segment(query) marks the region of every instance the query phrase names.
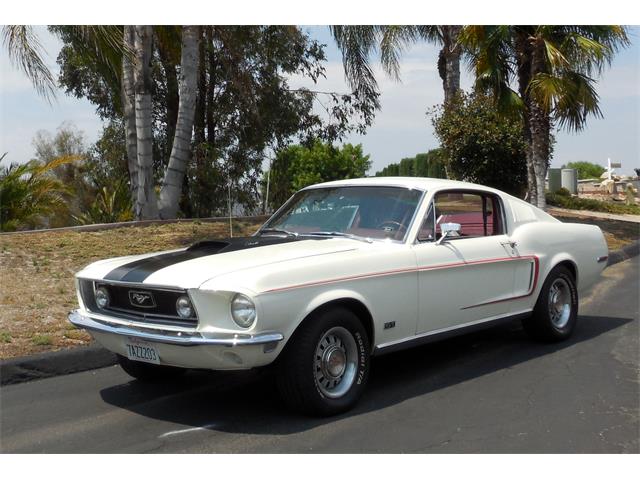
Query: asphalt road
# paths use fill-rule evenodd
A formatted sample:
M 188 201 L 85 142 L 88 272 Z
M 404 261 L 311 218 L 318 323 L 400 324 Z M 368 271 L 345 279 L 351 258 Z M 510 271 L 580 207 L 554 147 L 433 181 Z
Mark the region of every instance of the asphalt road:
M 603 280 L 582 301 L 578 329 L 571 341 L 553 345 L 533 344 L 516 325 L 469 335 L 375 359 L 367 392 L 354 412 L 328 419 L 313 419 L 290 414 L 279 401 L 269 374 L 262 372 L 236 375 L 193 372 L 178 384 L 148 387 L 131 380 L 118 366 L 4 387 L 0 391 L 0 451 L 5 452 L 630 452 L 639 453 L 640 386 L 639 381 L 639 257 L 606 269 Z

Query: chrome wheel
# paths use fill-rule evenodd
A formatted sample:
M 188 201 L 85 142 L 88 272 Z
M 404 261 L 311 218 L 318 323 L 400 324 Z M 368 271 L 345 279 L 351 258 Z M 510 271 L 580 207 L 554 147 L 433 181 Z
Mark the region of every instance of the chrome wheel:
M 314 377 L 316 385 L 322 394 L 330 398 L 339 398 L 349 391 L 356 377 L 358 355 L 356 341 L 351 333 L 343 327 L 333 327 L 324 333 L 316 346 L 314 364 Z
M 552 284 L 549 290 L 548 299 L 548 309 L 550 318 L 552 323 L 556 328 L 561 329 L 567 325 L 571 315 L 571 290 L 569 285 L 565 279 L 561 278 L 557 278 Z

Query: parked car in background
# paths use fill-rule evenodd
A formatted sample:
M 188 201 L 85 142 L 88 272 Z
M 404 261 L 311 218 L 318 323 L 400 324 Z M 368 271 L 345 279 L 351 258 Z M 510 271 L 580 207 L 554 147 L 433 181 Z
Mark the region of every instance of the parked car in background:
M 422 178 L 380 177 L 339 181 L 310 186 L 296 193 L 251 237 L 204 241 L 184 249 L 104 260 L 89 265 L 76 274 L 80 308 L 69 315 L 72 324 L 90 331 L 98 342 L 116 354 L 124 371 L 141 380 L 165 380 L 188 369 L 240 370 L 273 365 L 278 369 L 276 378 L 285 403 L 309 414 L 330 415 L 352 408 L 365 390 L 372 356 L 521 318 L 527 332 L 544 342 L 568 339 L 576 326 L 579 293 L 594 283 L 606 264 L 608 250 L 602 233 L 597 226 L 562 223 L 533 206 L 496 189 L 462 182 Z

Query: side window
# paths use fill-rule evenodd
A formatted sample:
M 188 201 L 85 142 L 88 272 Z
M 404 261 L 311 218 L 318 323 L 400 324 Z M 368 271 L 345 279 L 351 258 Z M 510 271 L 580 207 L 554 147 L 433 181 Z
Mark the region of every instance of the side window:
M 461 225 L 461 238 L 465 238 L 496 235 L 504 233 L 499 201 L 493 194 L 469 193 L 456 191 L 438 193 L 435 198 L 435 211 L 436 227 L 435 238 L 441 238 L 440 223 L 457 223 Z

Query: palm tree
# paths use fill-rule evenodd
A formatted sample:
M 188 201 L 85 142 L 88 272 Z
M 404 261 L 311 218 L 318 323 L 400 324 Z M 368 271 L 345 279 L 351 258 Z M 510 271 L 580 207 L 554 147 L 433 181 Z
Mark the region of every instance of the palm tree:
M 546 208 L 545 189 L 545 179 L 550 158 L 550 138 L 554 125 L 572 131 L 578 131 L 583 129 L 589 116 L 603 116 L 599 106 L 599 97 L 595 89 L 596 82 L 595 75 L 599 75 L 612 60 L 616 52 L 630 43 L 623 26 L 572 26 L 538 25 L 534 26 L 466 26 L 460 36 L 460 42 L 468 49 L 470 64 L 476 73 L 476 87 L 492 92 L 500 109 L 504 112 L 516 111 L 523 115 L 525 139 L 528 143 L 527 160 L 530 202 L 541 208 Z M 513 78 L 517 77 L 518 91 L 514 91 L 510 86 Z
M 426 25 L 354 25 L 352 26 L 331 26 L 331 32 L 342 54 L 344 68 L 347 79 L 352 89 L 357 93 L 378 92 L 378 86 L 370 64 L 370 57 L 374 51 L 379 51 L 381 64 L 386 73 L 394 79 L 399 80 L 401 54 L 410 46 L 421 41 L 425 41 L 441 45 L 438 62 L 438 71 L 443 83 L 445 106 L 449 103 L 460 90 L 460 67 L 461 49 L 457 38 L 463 27 L 454 25 L 442 25 L 438 26 Z
M 67 209 L 67 203 L 64 197 L 71 193 L 70 189 L 52 173 L 54 169 L 60 166 L 81 159 L 76 155 L 70 155 L 56 158 L 44 164 L 35 160 L 22 164 L 12 163 L 8 166 L 0 166 L 0 231 L 11 231 L 27 227 L 34 228 L 42 222 L 43 218 L 58 209 Z M 5 157 L 6 153 L 0 157 L 1 162 Z

